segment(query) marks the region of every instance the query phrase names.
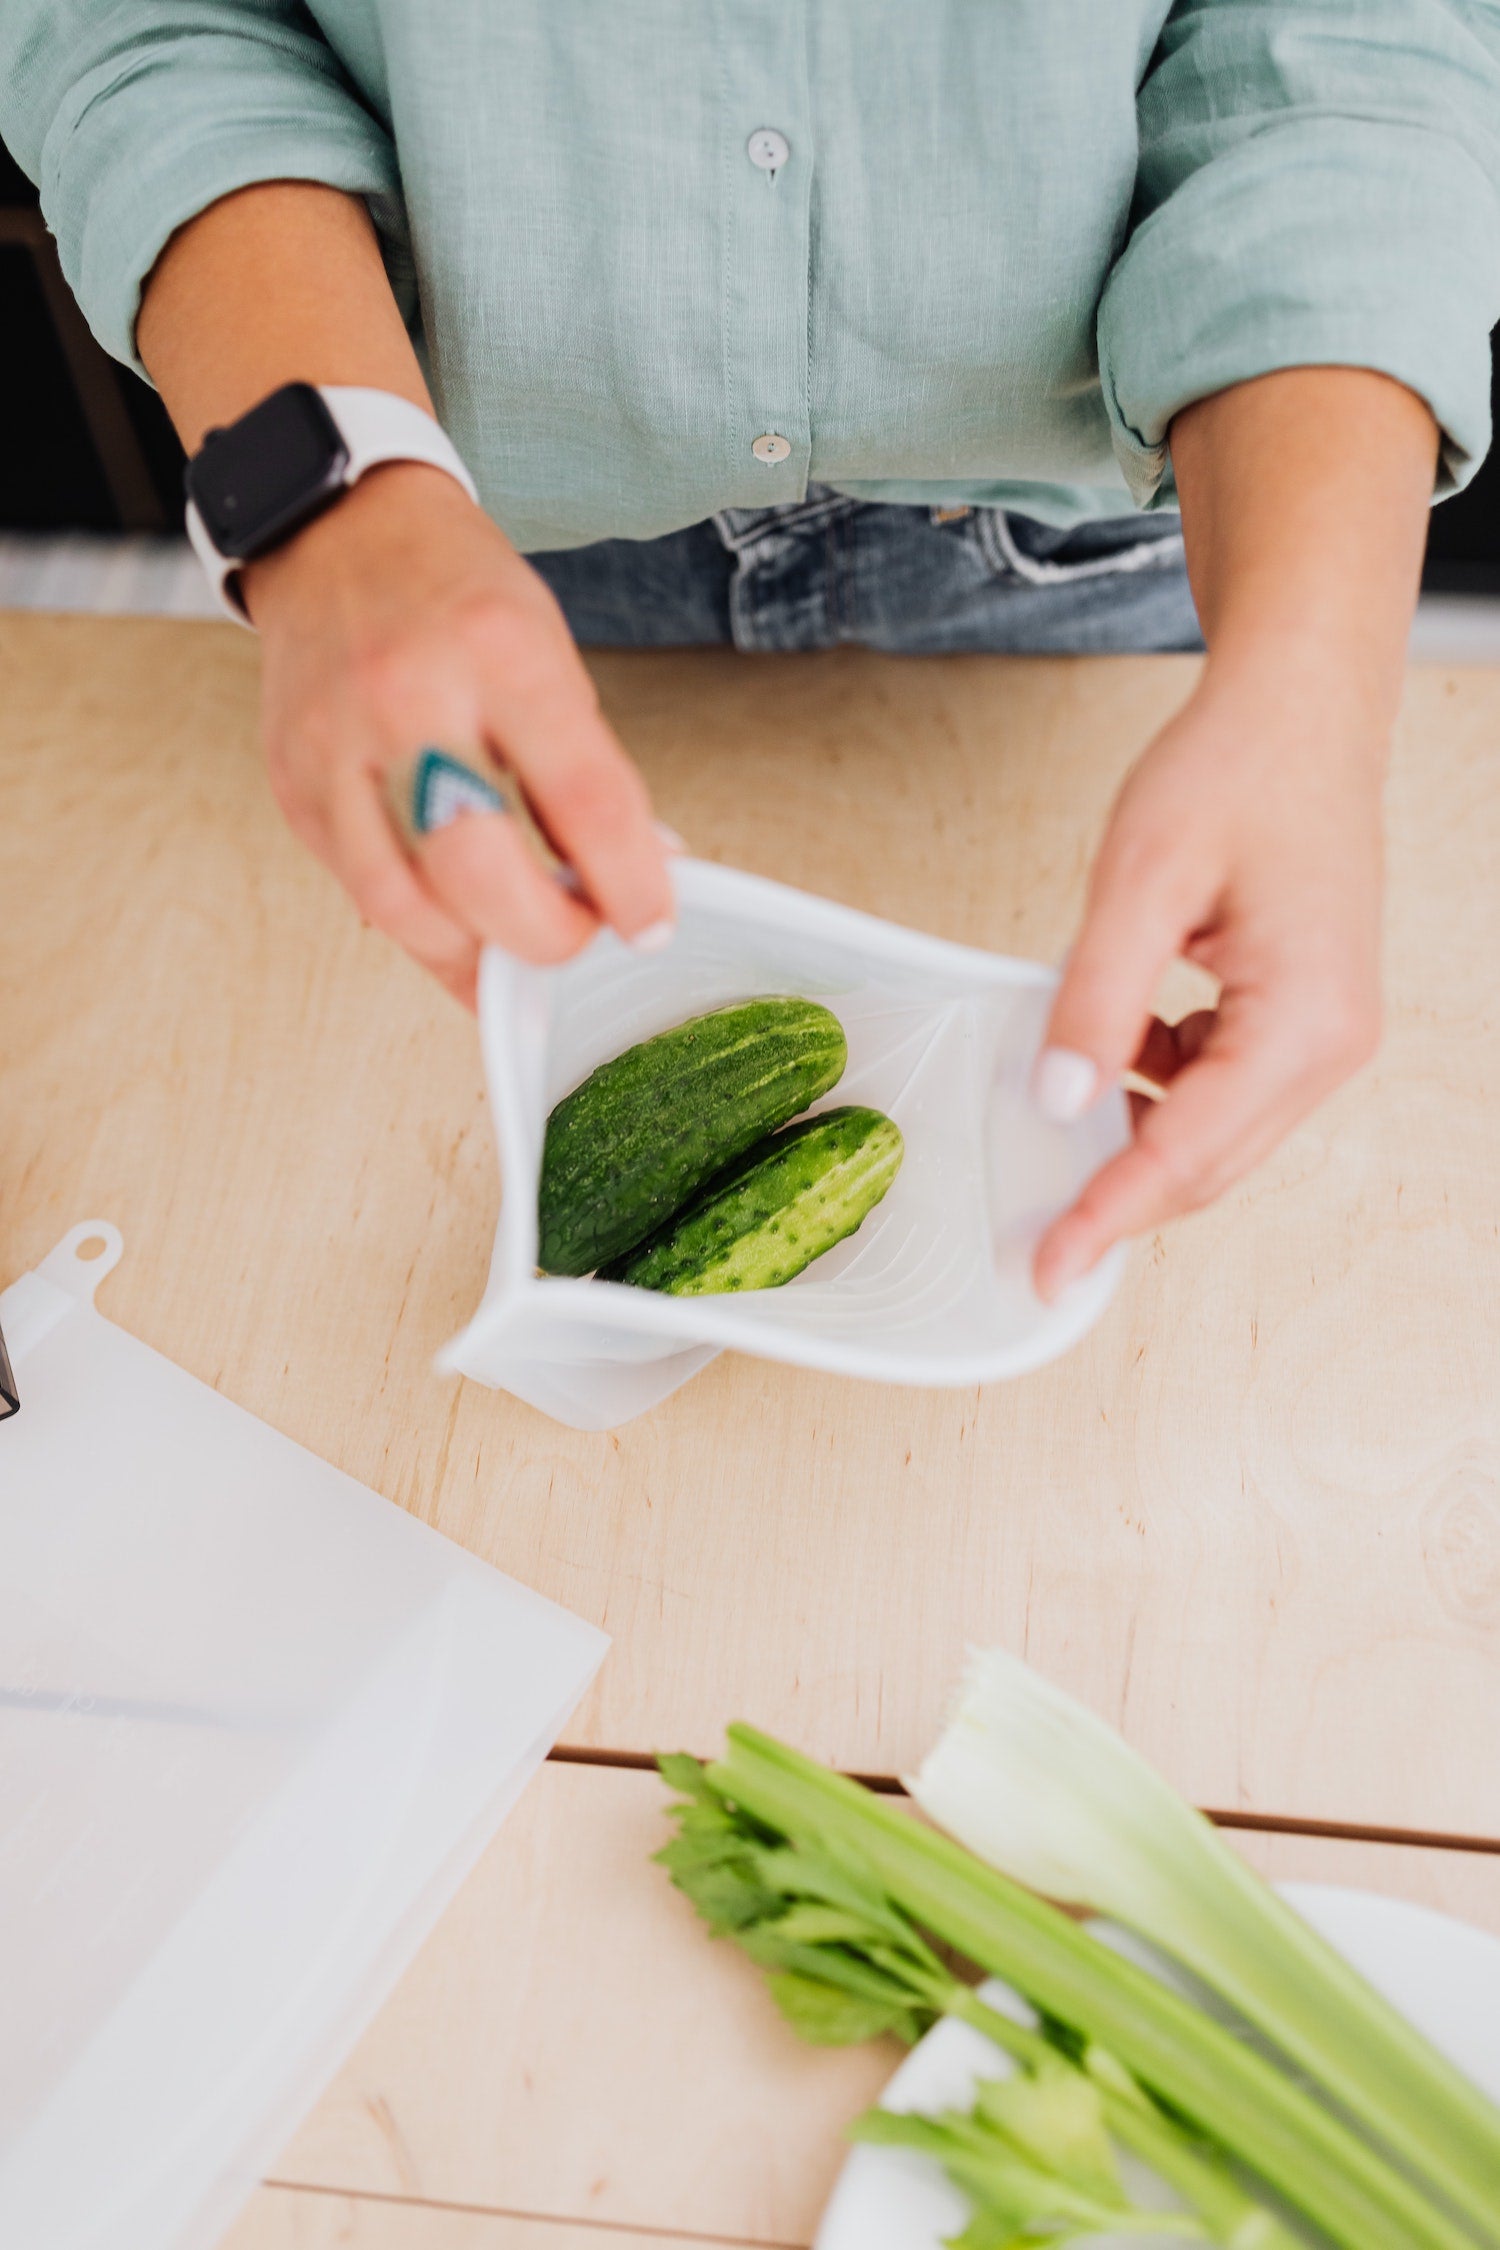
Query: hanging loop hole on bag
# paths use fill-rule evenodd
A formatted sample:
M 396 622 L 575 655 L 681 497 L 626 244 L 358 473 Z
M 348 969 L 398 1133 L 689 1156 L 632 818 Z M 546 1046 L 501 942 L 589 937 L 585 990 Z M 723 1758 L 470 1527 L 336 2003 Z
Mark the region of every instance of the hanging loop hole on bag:
M 112 1222 L 97 1219 L 81 1222 L 70 1228 L 34 1271 L 83 1302 L 92 1302 L 97 1285 L 115 1268 L 123 1254 L 124 1244 L 122 1233 Z

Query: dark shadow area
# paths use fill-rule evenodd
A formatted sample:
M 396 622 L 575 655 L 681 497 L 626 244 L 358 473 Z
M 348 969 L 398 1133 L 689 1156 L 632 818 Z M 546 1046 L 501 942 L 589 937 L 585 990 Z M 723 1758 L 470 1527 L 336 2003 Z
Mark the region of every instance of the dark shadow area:
M 1492 444 L 1490 455 L 1471 484 L 1460 495 L 1434 509 L 1423 578 L 1424 589 L 1434 592 L 1500 594 L 1500 451 Z M 1493 371 L 1491 397 L 1492 426 L 1500 419 L 1500 335 L 1498 328 L 1491 337 Z
M 180 528 L 182 453 L 158 396 L 140 378 L 111 359 L 94 340 L 62 279 L 54 244 L 41 218 L 35 189 L 0 146 L 0 337 L 0 415 L 10 440 L 0 452 L 0 530 L 170 531 Z

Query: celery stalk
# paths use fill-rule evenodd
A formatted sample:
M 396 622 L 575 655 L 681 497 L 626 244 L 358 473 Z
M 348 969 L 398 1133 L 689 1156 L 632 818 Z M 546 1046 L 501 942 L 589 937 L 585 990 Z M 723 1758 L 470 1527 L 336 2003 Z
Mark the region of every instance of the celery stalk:
M 1212 2240 L 1228 2250 L 1295 2250 L 1298 2238 L 1244 2189 L 1223 2166 L 1198 2147 L 1153 2104 L 1105 2083 L 1099 2086 L 1106 2120 L 1117 2137 L 1183 2197 L 1205 2226 Z M 958 1984 L 945 2011 L 960 2017 L 1018 2060 L 1034 2061 L 1042 2040 L 985 2003 L 969 1989 Z
M 800 2036 L 824 2044 L 847 2044 L 890 2033 L 913 2042 L 942 2014 L 966 2020 L 1034 2079 L 1046 2074 L 1075 2086 L 1074 2098 L 1097 2110 L 1105 2127 L 1177 2190 L 1209 2238 L 1226 2250 L 1297 2250 L 1301 2241 L 1238 2180 L 1219 2152 L 1158 2107 L 1116 2059 L 1094 2046 L 1075 2054 L 1051 2035 L 996 2010 L 959 1979 L 846 1847 L 832 1855 L 805 1833 L 790 1847 L 718 1801 L 692 1758 L 662 1758 L 663 1775 L 687 1797 L 673 1808 L 679 1832 L 657 1856 L 715 1936 L 729 1936 L 769 1973 L 772 1995 Z
M 867 2144 L 912 2148 L 938 2162 L 971 2203 L 971 2222 L 960 2236 L 949 2238 L 949 2250 L 1016 2250 L 1025 2243 L 1056 2245 L 1130 2234 L 1168 2235 L 1203 2243 L 1204 2230 L 1193 2217 L 1132 2204 L 1111 2165 L 1104 2178 L 1081 2176 L 1064 2148 L 1053 2162 L 1043 2133 L 1040 2148 L 1006 2131 L 995 2115 L 997 2103 L 1020 2086 L 1028 2102 L 1033 2089 L 1013 2078 L 981 2087 L 973 2110 L 930 2115 L 874 2109 L 855 2121 L 851 2137 Z
M 895 1902 L 932 1936 L 1011 1984 L 1040 2010 L 1113 2053 L 1147 2087 L 1253 2169 L 1344 2250 L 1473 2250 L 1473 2237 L 1382 2156 L 1273 2065 L 1135 1964 L 1121 1958 L 1059 1911 L 898 1808 L 749 1727 L 730 1727 L 728 1758 L 707 1768 L 707 1783 L 724 1799 L 788 1838 L 807 1833 L 857 1852 Z
M 1467 2216 L 1487 2245 L 1500 2243 L 1500 2111 L 1270 1889 L 1171 1786 L 1108 1726 L 1023 1664 L 999 1651 L 976 1656 L 953 1720 L 909 1787 L 930 1818 L 992 1865 L 1051 1898 L 1091 1908 L 1134 1930 L 1188 1968 L 1321 2084 L 1342 2109 Z

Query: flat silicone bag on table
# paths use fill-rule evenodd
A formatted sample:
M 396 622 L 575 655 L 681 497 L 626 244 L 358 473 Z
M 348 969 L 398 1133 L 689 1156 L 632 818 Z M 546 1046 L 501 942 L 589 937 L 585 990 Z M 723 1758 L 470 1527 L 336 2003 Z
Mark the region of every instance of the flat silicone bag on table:
M 387 1990 L 541 1758 L 601 1660 L 604 1636 L 510 1581 L 232 1404 L 101 1317 L 90 1298 L 122 1247 L 112 1226 L 80 1226 L 0 1299 L 22 1407 L 0 1427 L 0 2242 L 9 2250 L 208 2250 Z M 92 1235 L 106 1246 L 93 1264 L 76 1255 Z
M 482 961 L 479 1016 L 505 1189 L 488 1284 L 477 1314 L 438 1364 L 509 1391 L 571 1426 L 594 1429 L 622 1423 L 668 1395 L 723 1348 L 890 1383 L 967 1386 L 1021 1373 L 1058 1355 L 1086 1331 L 1109 1301 L 1121 1267 L 1116 1253 L 1049 1308 L 1030 1287 L 1030 1254 L 1045 1224 L 1127 1136 L 1124 1096 L 1112 1094 L 1068 1128 L 1043 1121 L 1028 1096 L 1029 1079 L 1057 979 L 1047 967 L 955 945 L 738 871 L 686 860 L 676 867 L 680 928 L 666 952 L 640 957 L 607 933 L 562 969 L 538 971 L 492 951 Z M 616 1284 L 537 1274 L 536 1190 L 550 1106 L 608 1057 L 716 1005 L 779 992 L 819 998 L 842 1019 L 850 1054 L 844 1078 L 817 1108 L 866 1103 L 895 1117 L 906 1143 L 897 1181 L 860 1230 L 786 1287 L 739 1296 L 673 1297 Z

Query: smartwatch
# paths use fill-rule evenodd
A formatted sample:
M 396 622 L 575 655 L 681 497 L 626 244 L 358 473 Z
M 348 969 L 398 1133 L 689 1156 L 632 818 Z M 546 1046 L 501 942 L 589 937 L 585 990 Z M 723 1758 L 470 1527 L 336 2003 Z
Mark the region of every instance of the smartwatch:
M 377 389 L 292 382 L 279 388 L 231 425 L 211 430 L 185 470 L 187 532 L 224 609 L 241 625 L 249 621 L 236 587 L 239 567 L 275 548 L 326 508 L 377 464 L 414 460 L 446 471 L 477 503 L 477 490 L 455 447 L 432 416 L 407 399 Z

